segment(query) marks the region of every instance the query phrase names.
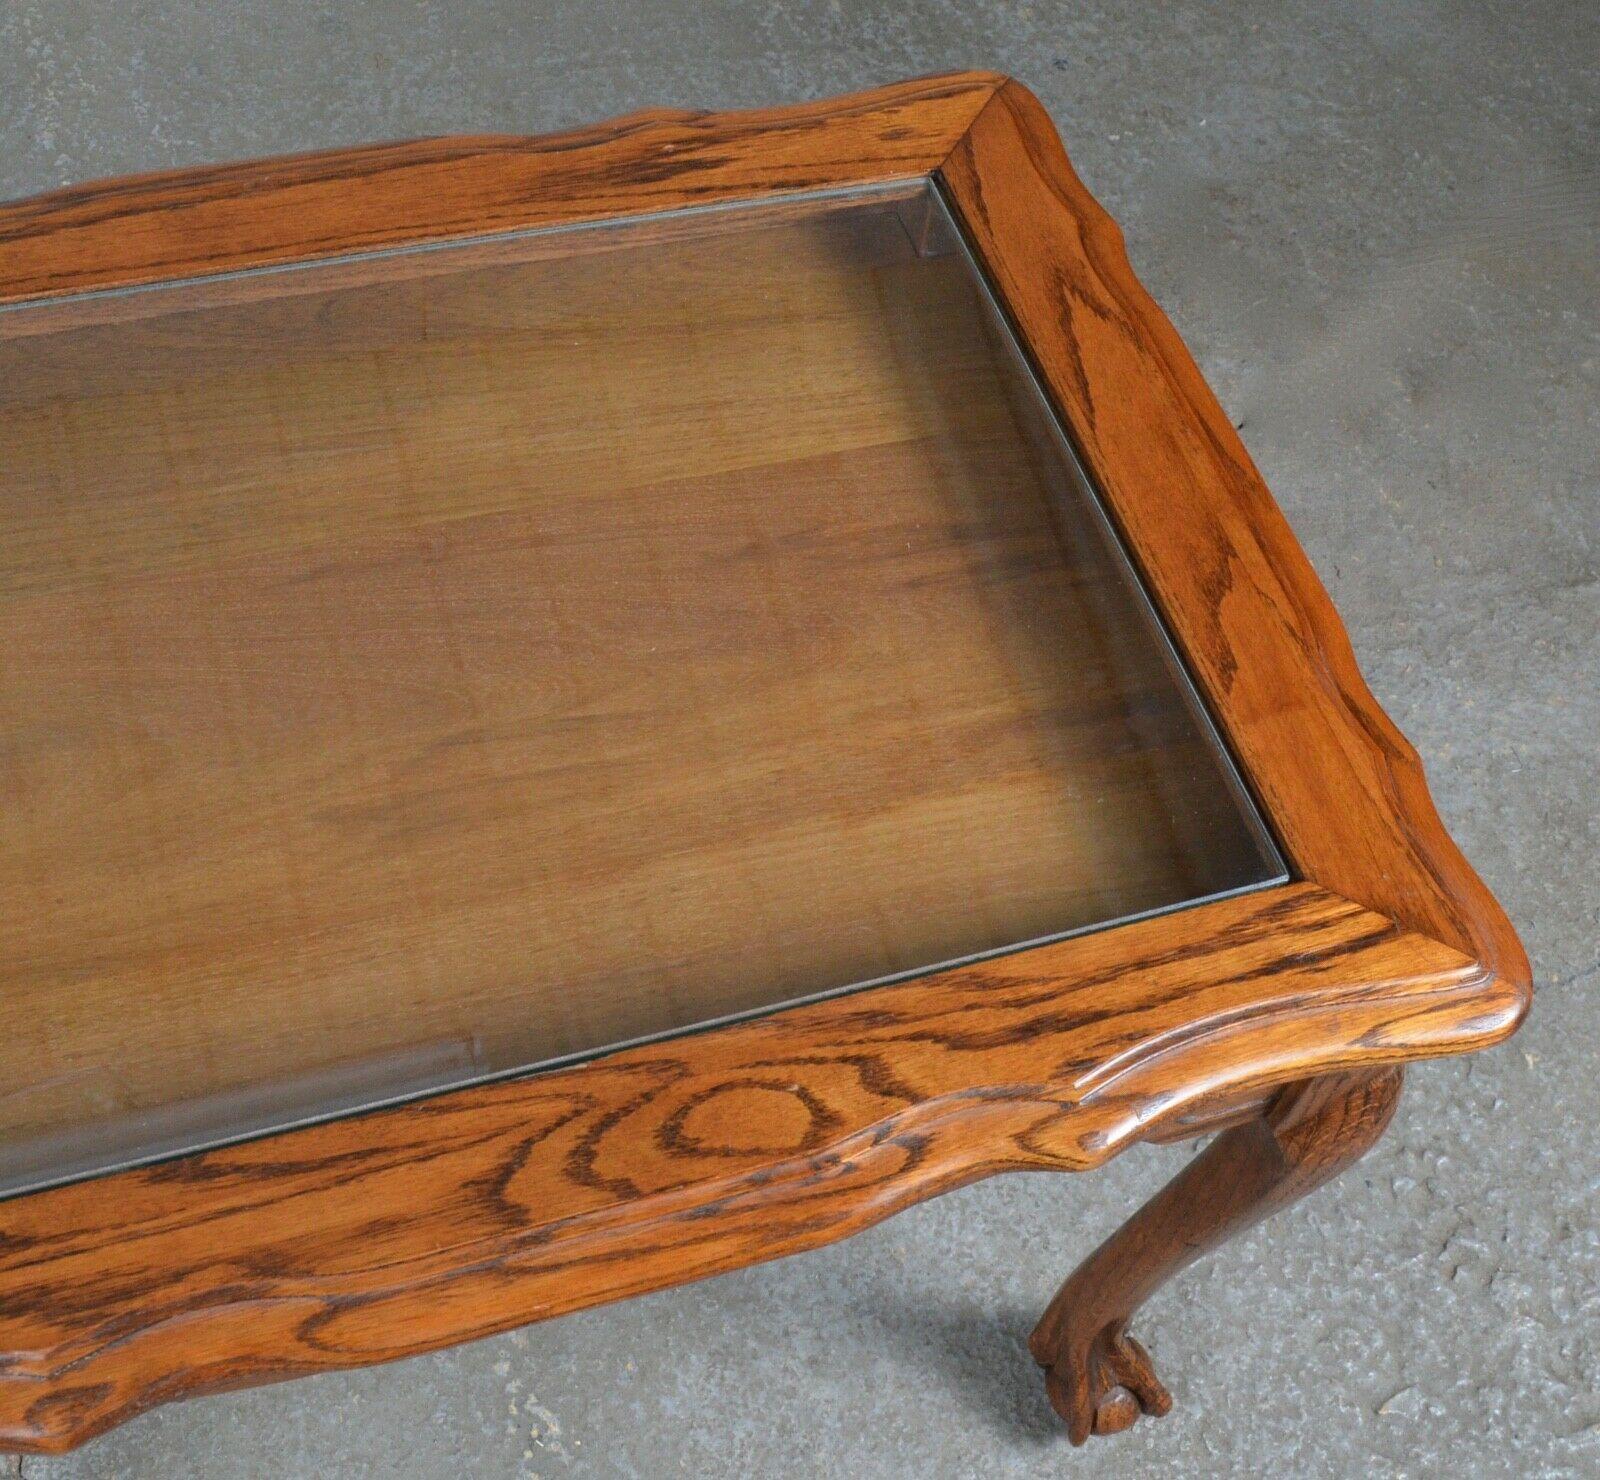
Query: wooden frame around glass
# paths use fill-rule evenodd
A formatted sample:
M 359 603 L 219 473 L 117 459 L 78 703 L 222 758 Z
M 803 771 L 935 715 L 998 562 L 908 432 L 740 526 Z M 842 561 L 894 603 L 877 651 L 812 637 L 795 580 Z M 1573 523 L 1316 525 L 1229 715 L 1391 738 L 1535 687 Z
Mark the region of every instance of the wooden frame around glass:
M 449 138 L 100 183 L 0 208 L 0 304 L 551 225 L 931 176 L 945 196 L 1292 867 L 1291 883 L 553 1069 L 55 1188 L 0 1203 L 0 1448 L 61 1451 L 161 1401 L 317 1371 L 384 1361 L 820 1245 L 947 1188 L 1013 1168 L 1089 1169 L 1140 1140 L 1225 1132 L 1068 1281 L 1032 1341 L 1073 1440 L 1118 1429 L 1169 1402 L 1126 1323 L 1144 1294 L 1206 1246 L 1342 1169 L 1383 1131 L 1407 1061 L 1483 1048 L 1514 1032 L 1530 1001 L 1529 965 L 1508 922 L 1440 826 L 1414 753 L 1368 694 L 1329 600 L 1176 332 L 1132 276 L 1117 229 L 1077 180 L 1038 101 L 1004 77 L 968 72 L 794 108 L 741 115 L 655 111 L 554 138 Z

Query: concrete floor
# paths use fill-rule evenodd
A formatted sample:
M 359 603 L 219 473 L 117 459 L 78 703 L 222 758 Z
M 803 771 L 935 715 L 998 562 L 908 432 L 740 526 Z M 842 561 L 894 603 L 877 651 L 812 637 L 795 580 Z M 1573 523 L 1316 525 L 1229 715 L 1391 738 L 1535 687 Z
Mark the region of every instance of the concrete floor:
M 1061 1274 L 1188 1154 L 1139 1150 L 1093 1177 L 1014 1176 L 946 1197 L 832 1249 L 401 1365 L 193 1403 L 152 1414 L 64 1459 L 23 1461 L 27 1479 L 179 1477 L 1231 1475 L 1600 1476 L 1600 782 L 1600 457 L 1600 13 L 1592 1 L 1212 3 L 1163 7 L 991 0 L 803 3 L 301 3 L 297 0 L 17 0 L 0 11 L 0 197 L 124 171 L 451 130 L 548 131 L 652 103 L 752 106 L 967 64 L 1008 69 L 1043 96 L 1087 181 L 1125 226 L 1136 266 L 1195 351 L 1341 607 L 1374 690 L 1424 754 L 1444 817 L 1525 933 L 1542 995 L 1522 1036 L 1488 1056 L 1421 1068 L 1391 1136 L 1340 1184 L 1225 1250 L 1155 1300 L 1138 1328 L 1178 1396 L 1174 1416 L 1075 1453 L 1061 1439 L 1021 1340 Z

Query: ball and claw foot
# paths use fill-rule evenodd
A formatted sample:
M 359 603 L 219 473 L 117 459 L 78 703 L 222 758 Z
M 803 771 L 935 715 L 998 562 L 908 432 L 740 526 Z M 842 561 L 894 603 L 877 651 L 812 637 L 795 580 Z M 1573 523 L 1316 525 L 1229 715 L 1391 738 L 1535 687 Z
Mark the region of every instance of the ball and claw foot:
M 1172 1399 L 1154 1373 L 1147 1352 L 1126 1333 L 1132 1315 L 1157 1288 L 1207 1250 L 1339 1174 L 1374 1144 L 1392 1117 L 1402 1082 L 1399 1068 L 1329 1075 L 1295 1083 L 1278 1092 L 1260 1115 L 1224 1131 L 1077 1268 L 1055 1296 L 1030 1338 L 1030 1350 L 1045 1372 L 1050 1401 L 1067 1426 L 1072 1444 L 1127 1429 L 1143 1414 L 1157 1417 L 1171 1411 Z
M 1092 1435 L 1111 1435 L 1128 1429 L 1142 1414 L 1158 1418 L 1171 1411 L 1172 1397 L 1156 1375 L 1146 1350 L 1116 1322 L 1083 1340 L 1070 1331 L 1053 1333 L 1043 1321 L 1030 1338 L 1030 1351 L 1046 1373 L 1046 1390 L 1053 1408 L 1066 1424 L 1071 1444 L 1079 1447 Z

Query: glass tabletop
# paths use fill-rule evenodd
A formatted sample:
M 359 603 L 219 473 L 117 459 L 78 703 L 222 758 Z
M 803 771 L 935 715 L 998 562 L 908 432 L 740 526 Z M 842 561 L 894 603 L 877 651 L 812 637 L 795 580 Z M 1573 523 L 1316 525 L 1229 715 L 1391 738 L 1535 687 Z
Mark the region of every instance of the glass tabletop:
M 900 977 L 1283 878 L 1283 867 L 937 193 L 922 183 L 499 237 L 70 299 L 0 313 L 0 1188 L 15 1191 Z

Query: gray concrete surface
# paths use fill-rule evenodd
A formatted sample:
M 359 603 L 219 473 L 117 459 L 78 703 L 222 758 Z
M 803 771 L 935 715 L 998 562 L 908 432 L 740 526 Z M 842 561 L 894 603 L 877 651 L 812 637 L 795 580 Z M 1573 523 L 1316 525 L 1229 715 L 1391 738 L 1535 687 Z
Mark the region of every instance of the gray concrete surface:
M 1154 1301 L 1140 1327 L 1179 1399 L 1173 1417 L 1075 1453 L 1059 1437 L 1021 1342 L 1032 1317 L 1074 1260 L 1182 1162 L 1185 1150 L 1138 1151 L 1091 1178 L 1003 1178 L 929 1204 L 830 1250 L 403 1364 L 200 1402 L 151 1414 L 68 1458 L 23 1462 L 26 1477 L 815 1476 L 1600 1476 L 1600 777 L 1600 528 L 1599 13 L 1592 1 L 1127 5 L 976 0 L 748 4 L 301 3 L 297 0 L 13 0 L 0 11 L 0 196 L 126 171 L 446 130 L 546 131 L 650 103 L 737 105 L 805 97 L 952 66 L 996 65 L 1039 91 L 1087 180 L 1125 225 L 1136 265 L 1196 352 L 1340 605 L 1373 688 L 1425 756 L 1442 813 L 1525 932 L 1542 994 L 1524 1034 L 1486 1057 L 1422 1068 L 1387 1142 L 1338 1186 L 1228 1248 Z

